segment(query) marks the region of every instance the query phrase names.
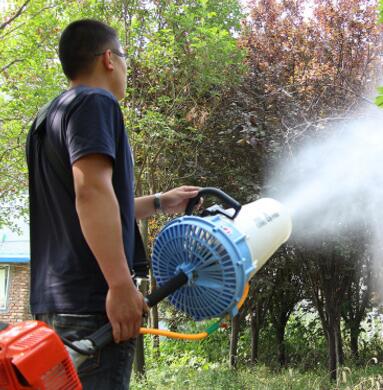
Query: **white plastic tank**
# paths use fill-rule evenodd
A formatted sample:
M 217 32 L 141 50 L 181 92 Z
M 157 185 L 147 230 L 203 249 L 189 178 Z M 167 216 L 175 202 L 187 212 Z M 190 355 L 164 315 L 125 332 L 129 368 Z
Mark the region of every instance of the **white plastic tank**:
M 234 225 L 241 233 L 245 234 L 248 246 L 252 255 L 253 263 L 255 269 L 254 273 L 256 273 L 281 245 L 289 239 L 292 229 L 292 223 L 290 215 L 286 207 L 274 199 L 268 198 L 263 198 L 245 205 L 241 209 L 234 221 Z

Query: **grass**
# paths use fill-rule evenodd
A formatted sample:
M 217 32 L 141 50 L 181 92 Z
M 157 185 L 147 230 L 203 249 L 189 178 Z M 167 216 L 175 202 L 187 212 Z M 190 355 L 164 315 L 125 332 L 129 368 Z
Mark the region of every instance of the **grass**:
M 383 389 L 383 365 L 377 365 L 351 369 L 346 367 L 340 369 L 337 382 L 331 382 L 326 371 L 322 370 L 301 371 L 290 368 L 276 372 L 263 365 L 258 365 L 251 367 L 245 367 L 234 370 L 230 369 L 225 365 L 212 364 L 207 368 L 165 367 L 149 368 L 145 379 L 133 378 L 131 389 L 136 390 L 241 390 L 376 390 Z

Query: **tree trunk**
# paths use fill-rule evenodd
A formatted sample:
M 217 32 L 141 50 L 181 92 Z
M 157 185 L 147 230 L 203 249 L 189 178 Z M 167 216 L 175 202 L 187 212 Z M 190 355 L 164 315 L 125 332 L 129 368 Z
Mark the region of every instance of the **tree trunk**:
M 257 319 L 255 314 L 253 313 L 252 312 L 251 319 L 251 362 L 253 363 L 257 363 L 258 359 L 258 349 L 259 339 L 260 327 Z
M 151 328 L 158 329 L 159 327 L 158 309 L 157 306 L 155 306 L 151 308 L 150 313 L 150 324 Z M 155 356 L 159 357 L 160 353 L 160 343 L 159 336 L 153 336 L 153 348 Z M 150 279 L 151 291 L 153 291 L 156 287 L 156 282 L 154 278 L 152 273 L 151 272 Z
M 144 344 L 144 340 L 143 335 L 139 335 L 136 342 L 136 346 L 134 364 L 135 373 L 139 376 L 144 376 L 145 374 L 145 361 Z M 146 280 L 142 280 L 140 285 L 138 286 L 140 291 L 145 295 L 147 293 L 148 285 L 148 281 Z
M 147 249 L 148 247 L 148 225 L 148 220 L 146 219 L 144 220 L 140 220 L 138 224 L 142 240 L 145 248 Z
M 142 377 L 146 376 L 145 375 L 145 365 L 144 344 L 144 339 L 143 335 L 140 334 L 137 338 L 136 342 L 136 346 L 134 362 L 134 370 L 137 376 Z
M 336 339 L 336 332 L 334 332 L 334 327 L 330 326 L 327 332 L 327 336 L 328 358 L 328 366 L 329 370 L 330 378 L 335 381 L 337 377 L 337 366 Z
M 360 331 L 359 332 L 359 327 L 350 329 L 350 345 L 351 351 L 353 358 L 356 362 L 358 361 L 359 357 L 358 340 Z
M 284 343 L 285 330 L 285 326 L 278 326 L 276 330 L 277 345 L 278 355 L 278 361 L 281 367 L 284 367 L 286 364 L 285 341 Z
M 337 326 L 336 331 L 337 335 L 336 342 L 337 362 L 339 366 L 343 366 L 344 364 L 344 359 L 343 344 L 340 326 L 340 317 L 337 321 Z
M 239 333 L 240 317 L 241 316 L 237 315 L 232 319 L 231 323 L 231 327 L 230 348 L 230 356 L 229 354 L 230 365 L 233 369 L 237 367 L 238 358 L 237 354 L 238 346 Z
M 337 372 L 338 364 L 343 364 L 343 352 L 341 336 L 340 331 L 340 316 L 333 310 L 327 312 L 328 322 L 327 331 L 326 329 L 327 337 L 328 350 L 329 364 L 329 369 L 330 377 L 333 381 L 337 379 Z

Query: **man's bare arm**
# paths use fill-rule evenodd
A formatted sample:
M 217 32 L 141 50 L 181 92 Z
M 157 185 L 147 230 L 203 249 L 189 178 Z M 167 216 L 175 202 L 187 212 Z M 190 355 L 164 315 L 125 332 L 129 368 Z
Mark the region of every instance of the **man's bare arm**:
M 121 220 L 119 207 L 112 184 L 112 178 L 113 168 L 111 159 L 103 155 L 94 154 L 83 157 L 72 165 L 76 198 L 76 208 L 84 236 L 97 261 L 109 287 L 106 304 L 106 311 L 113 328 L 113 335 L 116 342 L 128 339 L 137 335 L 140 328 L 143 311 L 146 309 L 142 294 L 138 292 L 133 282 L 128 266 L 123 244 Z

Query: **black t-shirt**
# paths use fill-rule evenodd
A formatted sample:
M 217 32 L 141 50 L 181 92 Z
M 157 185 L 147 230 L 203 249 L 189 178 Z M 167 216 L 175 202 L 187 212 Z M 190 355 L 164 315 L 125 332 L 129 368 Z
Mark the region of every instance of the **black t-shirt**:
M 125 131 L 122 114 L 118 103 L 114 96 L 105 90 L 85 87 L 78 87 L 67 91 L 57 97 L 49 107 L 46 122 L 45 131 L 40 135 L 29 134 L 27 142 L 27 156 L 29 172 L 31 256 L 31 313 L 88 313 L 105 311 L 105 300 L 108 287 L 96 260 L 83 236 L 75 206 L 75 197 L 72 170 L 72 164 L 81 157 L 91 154 L 101 154 L 109 156 L 113 162 L 113 185 L 120 208 L 124 246 L 130 268 L 132 268 L 134 245 L 134 180 L 132 155 Z

